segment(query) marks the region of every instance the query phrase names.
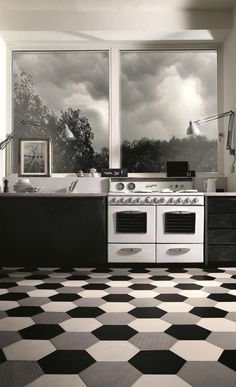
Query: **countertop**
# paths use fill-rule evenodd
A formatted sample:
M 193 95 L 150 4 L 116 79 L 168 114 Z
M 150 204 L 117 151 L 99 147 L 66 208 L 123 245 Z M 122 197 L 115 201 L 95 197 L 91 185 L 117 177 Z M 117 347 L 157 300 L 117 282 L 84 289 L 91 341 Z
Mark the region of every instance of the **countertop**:
M 106 193 L 76 193 L 56 192 L 43 192 L 27 193 L 23 192 L 25 193 L 0 193 L 0 197 L 63 197 L 68 198 L 77 197 L 102 197 L 106 196 Z
M 209 195 L 209 197 L 216 196 L 216 197 L 221 196 L 236 196 L 236 192 L 205 192 L 204 195 L 208 197 Z

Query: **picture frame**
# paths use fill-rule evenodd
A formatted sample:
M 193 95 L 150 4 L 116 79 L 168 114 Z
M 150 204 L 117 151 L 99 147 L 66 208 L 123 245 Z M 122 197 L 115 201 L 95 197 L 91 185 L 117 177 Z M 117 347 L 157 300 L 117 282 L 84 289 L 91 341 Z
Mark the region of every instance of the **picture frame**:
M 31 139 L 27 138 L 19 139 L 19 167 L 18 176 L 33 176 L 37 177 L 44 176 L 50 176 L 51 170 L 51 144 L 49 138 L 33 138 Z

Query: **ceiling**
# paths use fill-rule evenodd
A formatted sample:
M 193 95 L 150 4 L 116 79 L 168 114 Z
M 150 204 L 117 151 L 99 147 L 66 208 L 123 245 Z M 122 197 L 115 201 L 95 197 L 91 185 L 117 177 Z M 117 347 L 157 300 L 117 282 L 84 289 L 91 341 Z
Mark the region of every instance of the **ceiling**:
M 0 34 L 7 43 L 32 42 L 59 42 L 63 43 L 104 42 L 166 42 L 221 42 L 225 40 L 233 25 L 233 10 L 236 6 L 236 0 L 42 0 L 38 1 L 32 0 L 0 0 Z

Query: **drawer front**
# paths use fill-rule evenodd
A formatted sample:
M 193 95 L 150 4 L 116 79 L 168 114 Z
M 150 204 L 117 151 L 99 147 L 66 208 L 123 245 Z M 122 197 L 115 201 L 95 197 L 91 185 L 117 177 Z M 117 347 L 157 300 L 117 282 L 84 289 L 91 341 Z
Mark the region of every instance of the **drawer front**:
M 210 213 L 208 216 L 208 228 L 219 229 L 230 229 L 235 228 L 236 230 L 236 213 L 234 214 L 216 214 Z
M 236 244 L 236 230 L 215 230 L 212 229 L 208 230 L 208 244 Z
M 211 213 L 236 213 L 236 197 L 224 197 L 220 198 L 209 198 L 207 199 L 208 207 L 208 212 Z
M 208 245 L 208 261 L 211 262 L 222 262 L 235 261 L 236 264 L 236 245 Z
M 119 262 L 123 263 L 128 262 L 126 263 L 135 262 L 142 262 L 144 263 L 148 262 L 155 263 L 155 244 L 108 244 L 108 262 L 115 262 L 119 263 Z
M 157 244 L 156 249 L 157 263 L 178 263 L 184 262 L 188 263 L 195 262 L 201 263 L 204 261 L 203 244 Z

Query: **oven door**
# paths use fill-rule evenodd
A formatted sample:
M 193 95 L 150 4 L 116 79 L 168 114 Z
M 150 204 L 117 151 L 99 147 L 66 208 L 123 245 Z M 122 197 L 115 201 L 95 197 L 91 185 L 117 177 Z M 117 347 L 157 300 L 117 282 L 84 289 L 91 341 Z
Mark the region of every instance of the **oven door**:
M 155 206 L 108 206 L 108 243 L 154 243 L 155 241 Z
M 203 243 L 204 227 L 204 206 L 163 206 L 161 207 L 157 207 L 157 216 L 156 239 L 157 243 Z

